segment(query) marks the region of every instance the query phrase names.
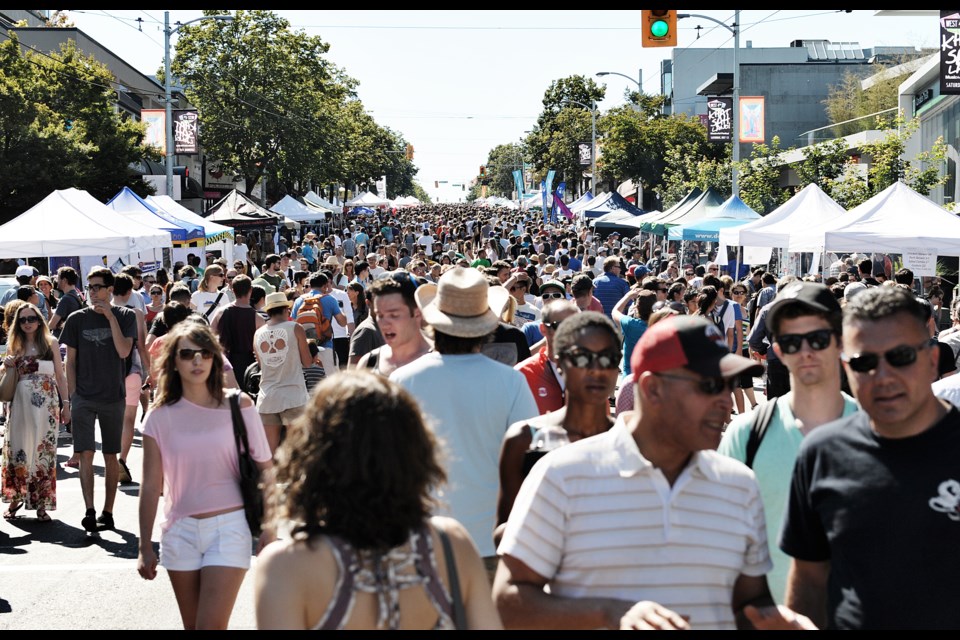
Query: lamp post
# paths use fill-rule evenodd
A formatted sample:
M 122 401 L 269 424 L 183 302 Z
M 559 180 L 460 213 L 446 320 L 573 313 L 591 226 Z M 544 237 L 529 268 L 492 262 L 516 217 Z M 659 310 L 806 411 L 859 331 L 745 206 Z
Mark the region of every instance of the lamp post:
M 610 75 L 615 75 L 623 77 L 633 82 L 638 86 L 638 90 L 641 94 L 643 93 L 642 82 L 642 68 L 638 72 L 638 77 L 639 78 L 635 79 L 625 74 L 617 72 L 607 72 L 609 71 L 597 72 L 595 75 L 599 77 Z
M 591 148 L 592 175 L 591 188 L 596 193 L 597 178 L 596 167 L 596 124 L 595 101 L 591 100 L 591 105 L 587 105 L 581 102 L 566 98 L 561 102 L 575 104 L 590 110 L 592 135 Z
M 234 20 L 233 16 L 206 16 L 181 23 L 174 29 L 170 29 L 170 13 L 166 10 L 164 26 L 164 46 L 165 54 L 164 61 L 165 117 L 165 147 L 166 192 L 168 196 L 173 197 L 173 159 L 174 151 L 172 113 L 170 42 L 170 37 L 182 27 L 195 22 L 209 19 L 213 20 L 230 21 Z
M 731 179 L 732 195 L 738 196 L 737 164 L 740 158 L 739 125 L 739 94 L 740 90 L 739 81 L 739 62 L 738 58 L 739 44 L 739 10 L 735 10 L 734 23 L 732 27 L 712 17 L 700 14 L 677 14 L 677 19 L 689 18 L 693 17 L 709 20 L 729 30 L 734 38 L 733 63 L 733 113 L 731 131 L 733 146 L 733 162 Z

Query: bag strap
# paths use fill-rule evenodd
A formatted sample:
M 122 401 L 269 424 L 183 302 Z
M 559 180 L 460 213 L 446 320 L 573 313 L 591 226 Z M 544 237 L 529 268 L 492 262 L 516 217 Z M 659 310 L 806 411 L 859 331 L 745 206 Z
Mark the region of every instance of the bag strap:
M 754 412 L 749 438 L 747 443 L 745 464 L 751 468 L 761 443 L 776 411 L 777 398 L 770 399 L 761 407 Z
M 447 534 L 441 527 L 435 527 L 442 543 L 449 579 L 455 627 L 459 630 L 467 629 L 466 616 L 460 588 L 458 573 L 452 547 Z
M 211 314 L 217 307 L 221 299 L 224 294 L 224 289 L 221 289 L 218 295 L 208 310 L 204 315 L 204 316 L 208 321 Z
M 229 395 L 229 399 L 235 440 L 239 456 L 245 452 L 249 452 L 249 447 L 246 429 L 240 406 L 240 391 L 232 390 Z

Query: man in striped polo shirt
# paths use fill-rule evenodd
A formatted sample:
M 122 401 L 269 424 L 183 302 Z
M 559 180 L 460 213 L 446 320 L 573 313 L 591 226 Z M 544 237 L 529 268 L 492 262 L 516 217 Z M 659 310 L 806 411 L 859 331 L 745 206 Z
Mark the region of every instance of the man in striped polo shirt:
M 556 449 L 537 463 L 522 485 L 498 550 L 501 560 L 492 591 L 505 627 L 580 629 L 597 628 L 732 629 L 758 622 L 762 626 L 809 626 L 809 621 L 784 608 L 776 616 L 765 575 L 771 568 L 762 502 L 755 476 L 745 465 L 715 452 L 732 408 L 731 388 L 738 375 L 758 371 L 759 365 L 729 351 L 718 328 L 701 317 L 677 316 L 660 321 L 644 333 L 631 357 L 637 411 L 622 413 L 611 431 Z M 752 605 L 749 621 L 743 610 Z

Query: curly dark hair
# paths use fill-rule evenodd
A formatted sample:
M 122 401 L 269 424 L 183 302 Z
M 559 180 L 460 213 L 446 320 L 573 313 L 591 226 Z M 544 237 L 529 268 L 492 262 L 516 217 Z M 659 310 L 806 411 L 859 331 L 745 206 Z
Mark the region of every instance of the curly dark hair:
M 430 490 L 446 482 L 446 474 L 437 459 L 437 441 L 426 425 L 417 403 L 405 389 L 383 377 L 364 370 L 346 370 L 318 384 L 303 414 L 291 427 L 286 438 L 276 453 L 276 481 L 270 496 L 276 516 L 298 523 L 291 533 L 298 539 L 313 541 L 320 535 L 335 535 L 349 542 L 355 549 L 383 552 L 404 543 L 412 531 L 420 527 L 436 506 Z

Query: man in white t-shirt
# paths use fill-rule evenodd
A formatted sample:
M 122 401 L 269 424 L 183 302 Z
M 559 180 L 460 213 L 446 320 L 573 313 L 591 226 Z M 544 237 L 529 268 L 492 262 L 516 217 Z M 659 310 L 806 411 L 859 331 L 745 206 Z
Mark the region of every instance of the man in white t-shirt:
M 367 255 L 366 259 L 369 266 L 370 275 L 371 279 L 376 279 L 386 271 L 380 264 L 382 256 L 375 253 L 372 253 Z
M 747 466 L 714 452 L 732 407 L 730 387 L 736 376 L 761 369 L 755 362 L 728 351 L 715 325 L 699 317 L 675 316 L 663 319 L 645 331 L 632 355 L 631 370 L 638 372 L 634 389 L 637 411 L 622 413 L 609 432 L 564 445 L 537 462 L 521 486 L 498 549 L 501 560 L 492 591 L 505 628 L 568 629 L 735 629 L 760 621 L 775 608 L 764 576 L 771 568 L 759 486 Z M 572 366 L 588 369 L 604 365 L 605 353 L 588 353 Z M 790 613 L 784 617 L 809 627 L 809 621 Z
M 331 270 L 331 266 L 327 265 L 320 271 L 328 277 L 331 284 L 328 294 L 336 299 L 341 310 L 346 317 L 347 322 L 346 326 L 342 326 L 337 322 L 331 322 L 333 333 L 333 347 L 337 357 L 337 361 L 340 369 L 345 369 L 348 365 L 350 336 L 355 328 L 355 318 L 349 295 L 345 290 L 332 286 L 334 275 Z
M 433 245 L 435 242 L 434 238 L 430 234 L 429 229 L 426 229 L 422 235 L 417 240 L 417 244 L 423 247 L 424 252 L 427 257 L 433 257 Z

